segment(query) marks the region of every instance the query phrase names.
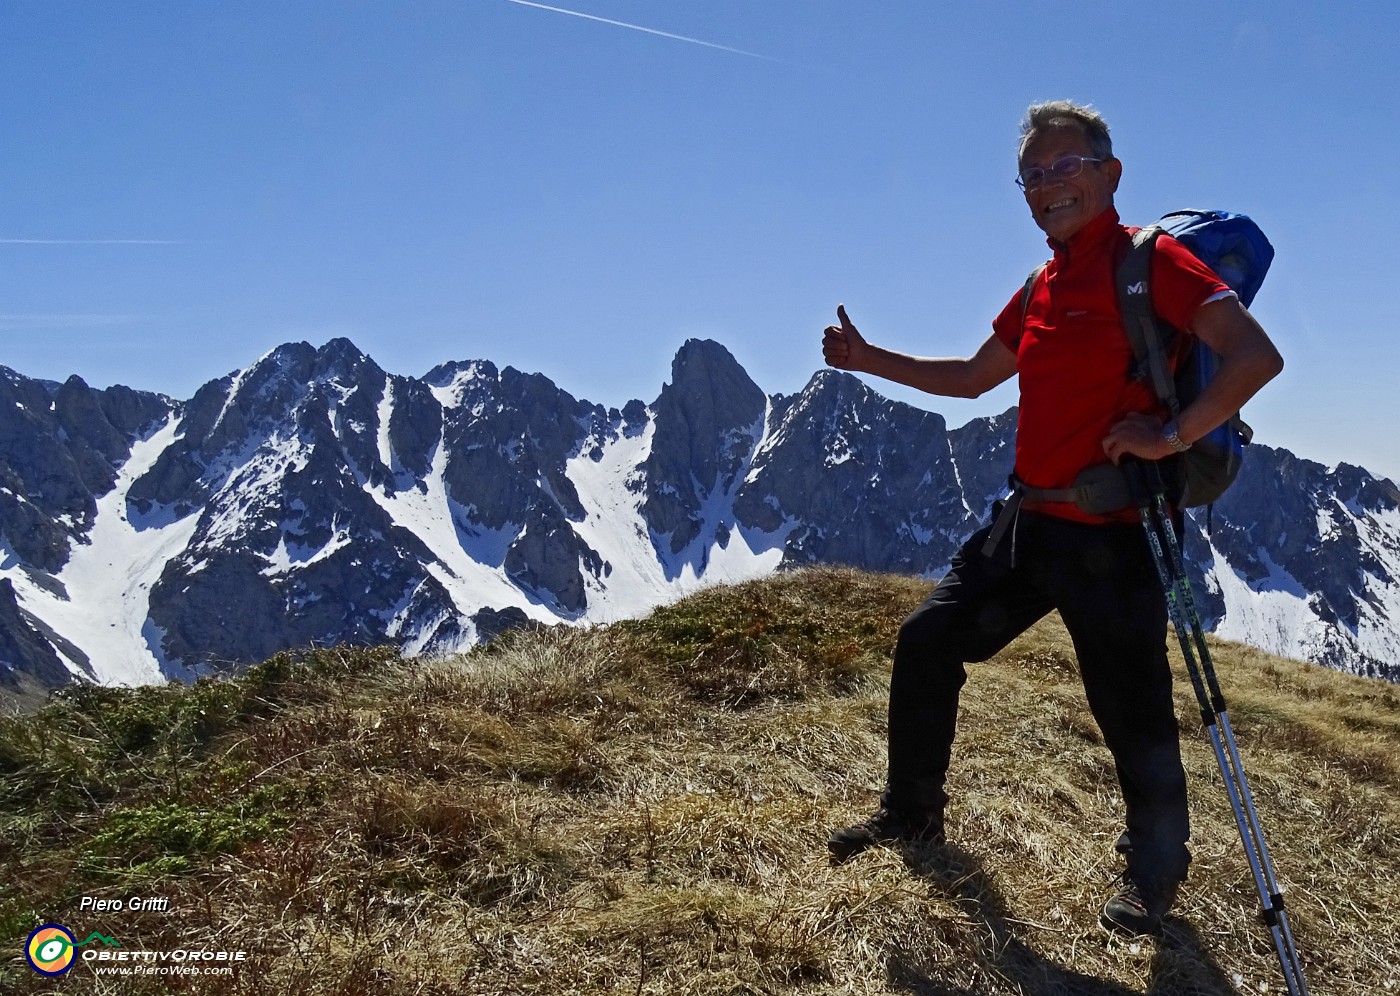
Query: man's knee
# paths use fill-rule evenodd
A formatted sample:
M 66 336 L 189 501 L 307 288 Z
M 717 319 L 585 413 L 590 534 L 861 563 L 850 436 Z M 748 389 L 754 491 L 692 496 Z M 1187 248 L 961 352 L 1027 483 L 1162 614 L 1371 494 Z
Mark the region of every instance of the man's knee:
M 898 632 L 895 654 L 913 654 L 922 657 L 935 656 L 960 663 L 971 663 L 986 660 L 1008 643 L 1013 624 L 1009 611 L 1001 604 L 991 603 L 976 607 L 960 606 L 935 601 L 925 604 L 905 619 Z
M 908 616 L 901 624 L 897 635 L 896 654 L 912 654 L 922 657 L 934 655 L 949 656 L 948 652 L 959 642 L 958 628 L 951 606 L 935 601 L 928 601 Z
M 912 681 L 919 684 L 933 682 L 947 691 L 955 692 L 967 680 L 957 627 L 951 624 L 949 608 L 926 604 L 906 618 L 899 628 L 893 659 L 895 684 Z

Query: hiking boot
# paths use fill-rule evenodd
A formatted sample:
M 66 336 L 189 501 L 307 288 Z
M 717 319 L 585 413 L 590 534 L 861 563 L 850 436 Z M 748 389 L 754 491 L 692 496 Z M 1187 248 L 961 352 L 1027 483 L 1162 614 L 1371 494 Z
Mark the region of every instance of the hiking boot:
M 1106 903 L 1101 916 L 1101 923 L 1106 929 L 1131 936 L 1156 934 L 1160 931 L 1163 917 L 1173 904 L 1180 884 L 1177 880 L 1157 878 L 1138 878 L 1126 871 L 1120 878 L 1121 887 L 1117 894 Z
M 869 848 L 891 844 L 940 845 L 946 841 L 942 811 L 912 814 L 883 804 L 878 811 L 865 821 L 833 831 L 827 842 L 834 862 L 840 863 Z

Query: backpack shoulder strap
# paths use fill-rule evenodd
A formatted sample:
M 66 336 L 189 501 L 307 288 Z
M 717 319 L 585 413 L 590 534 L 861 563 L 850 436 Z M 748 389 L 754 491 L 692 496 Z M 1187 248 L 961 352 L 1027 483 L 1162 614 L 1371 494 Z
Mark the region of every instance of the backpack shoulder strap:
M 1041 263 L 1030 272 L 1023 287 L 1021 294 L 1022 328 L 1017 337 L 1015 345 L 1019 348 L 1021 338 L 1024 333 L 1024 322 L 1035 284 L 1048 265 L 1047 263 Z
M 1131 245 L 1117 269 L 1116 277 L 1118 298 L 1125 332 L 1133 350 L 1139 373 L 1149 379 L 1157 396 L 1168 408 L 1173 416 L 1180 415 L 1180 407 L 1159 321 L 1152 303 L 1150 278 L 1151 260 L 1156 241 L 1163 231 L 1159 226 L 1153 225 L 1142 229 L 1133 236 Z

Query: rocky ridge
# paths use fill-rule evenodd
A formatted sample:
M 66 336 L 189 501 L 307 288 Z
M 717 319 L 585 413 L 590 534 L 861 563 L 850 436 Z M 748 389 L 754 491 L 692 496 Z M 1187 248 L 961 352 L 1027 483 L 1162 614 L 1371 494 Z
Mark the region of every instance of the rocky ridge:
M 744 579 L 796 564 L 823 562 L 936 577 L 1003 490 L 1013 451 L 1015 410 L 949 430 L 942 416 L 885 398 L 854 376 L 823 369 L 797 395 L 765 395 L 721 344 L 693 339 L 682 346 L 657 400 L 609 408 L 573 398 L 545 377 L 482 361 L 445 363 L 418 379 L 388 373 L 344 338 L 317 349 L 303 342 L 280 346 L 243 371 L 207 383 L 187 402 L 118 387 L 95 391 L 75 377 L 61 385 L 0 371 L 0 683 L 24 675 L 50 687 L 74 677 L 135 684 L 265 658 L 278 650 L 311 644 L 392 643 L 414 653 L 454 649 L 525 623 L 604 621 L 640 612 L 707 582 Z M 1345 464 L 1333 469 L 1257 444 L 1247 450 L 1243 477 L 1214 509 L 1212 536 L 1193 515 L 1186 538 L 1204 614 L 1220 634 L 1338 668 L 1395 679 L 1400 658 L 1400 493 L 1392 483 Z

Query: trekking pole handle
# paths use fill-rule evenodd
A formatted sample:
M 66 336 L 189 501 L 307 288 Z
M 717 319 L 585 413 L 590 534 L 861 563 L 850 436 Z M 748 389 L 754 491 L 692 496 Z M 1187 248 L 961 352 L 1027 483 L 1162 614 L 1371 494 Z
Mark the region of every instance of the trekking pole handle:
M 1155 499 L 1165 495 L 1165 485 L 1157 462 L 1130 456 L 1122 459 L 1119 465 L 1123 471 L 1133 500 L 1139 508 L 1148 508 L 1154 503 Z

